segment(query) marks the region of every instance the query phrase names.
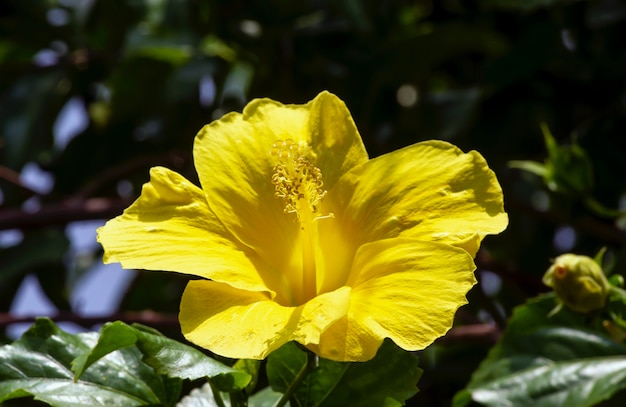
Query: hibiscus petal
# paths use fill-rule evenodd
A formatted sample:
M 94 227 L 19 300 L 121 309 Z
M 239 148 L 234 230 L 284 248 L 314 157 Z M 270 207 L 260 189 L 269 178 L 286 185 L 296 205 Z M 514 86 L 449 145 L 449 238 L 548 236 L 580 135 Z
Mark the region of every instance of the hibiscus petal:
M 294 214 L 284 213 L 284 201 L 275 197 L 275 190 L 272 179 L 276 158 L 271 156 L 272 144 L 278 140 L 290 139 L 309 144 L 316 166 L 320 168 L 325 187 L 330 188 L 342 174 L 360 163 L 367 161 L 367 155 L 358 132 L 344 103 L 335 96 L 327 92 L 323 92 L 306 105 L 284 105 L 268 99 L 257 99 L 248 104 L 242 114 L 232 113 L 204 127 L 197 136 L 194 146 L 194 160 L 209 206 L 223 224 L 242 244 L 252 249 L 258 256 L 257 267 L 262 277 L 286 304 L 294 298 L 283 281 L 271 282 L 279 277 L 286 281 L 289 287 L 298 287 L 301 282 L 302 258 L 300 251 L 300 227 Z
M 143 186 L 141 196 L 121 215 L 109 221 L 102 227 L 98 229 L 98 240 L 105 248 L 104 263 L 120 262 L 124 268 L 135 268 L 170 271 L 195 275 L 228 283 L 235 287 L 255 291 L 269 291 L 250 260 L 243 251 L 235 246 L 229 233 L 219 222 L 206 203 L 203 191 L 177 173 L 162 167 L 155 167 L 150 170 L 151 180 Z
M 179 318 L 183 334 L 188 340 L 217 354 L 231 358 L 263 359 L 270 353 L 287 342 L 295 340 L 305 345 L 319 342 L 320 333 L 330 324 L 346 314 L 349 302 L 350 289 L 346 287 L 321 295 L 298 307 L 286 307 L 278 304 L 262 293 L 236 289 L 226 284 L 203 280 L 189 281 L 181 301 Z
M 242 114 L 231 113 L 205 127 L 199 132 L 194 145 L 194 158 L 199 177 L 210 207 L 231 232 L 247 245 L 259 251 L 263 258 L 272 260 L 285 259 L 285 253 L 290 252 L 299 229 L 293 214 L 284 214 L 284 202 L 274 196 L 275 190 L 272 182 L 275 160 L 270 154 L 274 141 L 288 139 L 309 144 L 315 157 L 315 164 L 321 171 L 326 189 L 332 187 L 341 175 L 358 164 L 367 161 L 367 155 L 358 132 L 344 103 L 335 96 L 324 91 L 306 105 L 284 105 L 268 99 L 257 99 L 247 105 Z M 284 269 L 289 267 L 283 264 L 277 268 Z
M 342 221 L 344 230 L 352 230 L 355 236 L 361 236 L 360 243 L 398 236 L 413 237 L 425 240 L 433 240 L 465 248 L 471 255 L 475 254 L 483 237 L 488 234 L 499 233 L 507 226 L 508 219 L 503 207 L 503 197 L 500 185 L 484 159 L 478 152 L 472 151 L 466 154 L 451 144 L 441 141 L 428 141 L 415 144 L 376 158 L 354 169 L 341 179 L 326 198 L 333 201 L 333 207 L 346 208 L 336 217 Z
M 351 279 L 348 283 L 352 288 L 350 310 L 346 316 L 329 327 L 322 335 L 319 346 L 316 350 L 321 357 L 342 361 L 364 361 L 372 358 L 385 337 L 389 337 L 402 348 L 410 351 L 423 349 L 448 331 L 452 325 L 456 310 L 467 302 L 465 295 L 475 283 L 473 271 L 475 267 L 469 254 L 464 250 L 440 243 L 424 242 L 407 238 L 393 238 L 379 241 L 362 246 L 356 255 Z

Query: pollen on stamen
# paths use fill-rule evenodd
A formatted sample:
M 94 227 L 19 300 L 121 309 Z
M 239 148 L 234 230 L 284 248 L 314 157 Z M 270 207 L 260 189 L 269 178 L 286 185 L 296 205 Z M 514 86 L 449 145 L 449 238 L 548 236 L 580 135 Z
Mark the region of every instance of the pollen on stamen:
M 277 159 L 278 163 L 274 167 L 272 179 L 275 189 L 275 197 L 282 199 L 285 204 L 284 213 L 296 213 L 298 220 L 302 222 L 302 216 L 306 212 L 306 217 L 311 220 L 319 220 L 334 217 L 333 214 L 322 215 L 318 214 L 318 206 L 325 196 L 327 192 L 323 187 L 322 174 L 320 169 L 313 165 L 307 154 L 310 149 L 305 143 L 297 143 L 290 139 L 275 141 L 269 154 Z

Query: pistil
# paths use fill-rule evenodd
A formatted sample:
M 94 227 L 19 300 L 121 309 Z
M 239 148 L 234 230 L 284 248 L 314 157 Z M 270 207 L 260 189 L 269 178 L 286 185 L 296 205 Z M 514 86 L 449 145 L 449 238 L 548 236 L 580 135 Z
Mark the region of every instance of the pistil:
M 317 225 L 315 220 L 311 215 L 308 220 L 303 221 L 302 216 L 300 219 L 302 244 L 302 261 L 303 273 L 302 278 L 302 294 L 305 301 L 308 299 L 314 298 L 317 294 L 317 278 L 316 255 L 316 247 L 318 244 Z
M 318 207 L 327 192 L 323 188 L 322 175 L 320 169 L 314 166 L 308 154 L 309 148 L 305 143 L 296 143 L 292 140 L 288 139 L 274 143 L 271 153 L 279 161 L 275 166 L 272 181 L 275 187 L 275 196 L 282 199 L 285 205 L 284 213 L 294 213 L 300 225 L 302 249 L 302 272 L 301 303 L 317 296 L 317 275 L 316 252 L 319 245 L 318 241 L 317 220 L 332 217 L 332 214 L 319 215 Z

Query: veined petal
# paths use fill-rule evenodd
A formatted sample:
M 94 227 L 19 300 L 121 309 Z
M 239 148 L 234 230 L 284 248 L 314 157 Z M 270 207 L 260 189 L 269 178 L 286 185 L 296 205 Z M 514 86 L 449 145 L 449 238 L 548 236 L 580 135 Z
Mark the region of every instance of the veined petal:
M 197 136 L 194 146 L 194 160 L 206 198 L 210 207 L 224 225 L 244 244 L 254 249 L 262 260 L 270 266 L 272 273 L 301 268 L 288 253 L 293 253 L 300 228 L 293 214 L 284 214 L 284 201 L 275 197 L 275 187 L 271 182 L 276 158 L 271 156 L 272 144 L 279 140 L 291 139 L 297 142 L 303 142 L 310 146 L 314 165 L 321 170 L 324 188 L 331 188 L 342 174 L 361 163 L 367 161 L 367 155 L 358 132 L 344 103 L 334 95 L 324 92 L 306 105 L 284 105 L 268 99 L 257 99 L 247 105 L 242 114 L 231 113 L 203 128 Z
M 181 302 L 179 318 L 183 334 L 190 341 L 219 355 L 232 358 L 263 359 L 270 353 L 285 343 L 294 340 L 303 344 L 318 343 L 321 332 L 330 324 L 346 314 L 349 302 L 350 289 L 346 287 L 320 295 L 303 305 L 296 307 L 281 306 L 262 293 L 236 289 L 229 285 L 205 280 L 189 281 Z
M 297 287 L 300 283 L 302 266 L 298 248 L 300 228 L 293 214 L 284 214 L 284 202 L 276 198 L 272 176 L 276 163 L 271 155 L 272 146 L 278 140 L 292 139 L 296 142 L 303 142 L 310 146 L 315 165 L 321 170 L 324 184 L 328 187 L 334 184 L 342 173 L 367 160 L 367 155 L 355 126 L 345 105 L 334 95 L 324 92 L 306 105 L 284 105 L 268 99 L 256 100 L 247 105 L 242 114 L 232 113 L 204 127 L 197 136 L 194 146 L 195 163 L 209 206 L 223 224 L 242 244 L 252 249 L 258 256 L 257 268 L 270 287 L 277 291 L 285 303 L 291 302 L 290 293 L 279 288 L 284 281 L 272 283 L 279 275 L 290 287 Z
M 485 235 L 502 232 L 509 221 L 503 207 L 503 194 L 495 175 L 481 155 L 475 151 L 464 153 L 456 147 L 444 141 L 426 141 L 380 156 L 354 169 L 343 177 L 326 198 L 333 201 L 329 204 L 345 210 L 336 218 L 342 219 L 344 229 L 353 231 L 354 236 L 362 236 L 362 242 L 400 236 L 439 241 L 461 247 L 473 255 L 477 252 L 480 242 Z
M 350 284 L 352 288 L 350 309 L 347 315 L 329 327 L 323 334 L 316 350 L 321 357 L 342 361 L 364 361 L 373 358 L 384 337 L 388 337 L 405 350 L 421 350 L 451 329 L 456 310 L 467 302 L 465 295 L 475 283 L 474 272 L 475 267 L 471 257 L 465 250 L 444 244 L 420 241 L 408 238 L 395 238 L 382 240 L 362 246 L 356 255 Z
M 248 290 L 270 292 L 247 255 L 232 242 L 232 238 L 208 207 L 202 190 L 177 173 L 162 167 L 155 167 L 150 170 L 151 181 L 143 186 L 141 196 L 121 215 L 109 221 L 102 227 L 98 229 L 98 240 L 105 248 L 104 263 L 120 262 L 124 268 L 172 271 L 200 276 L 205 278 L 226 282 L 232 286 Z

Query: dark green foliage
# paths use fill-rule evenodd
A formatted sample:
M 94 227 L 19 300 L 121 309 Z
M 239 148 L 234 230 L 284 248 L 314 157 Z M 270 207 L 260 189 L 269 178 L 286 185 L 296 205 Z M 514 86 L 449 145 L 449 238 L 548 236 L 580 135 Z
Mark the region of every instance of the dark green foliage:
M 120 322 L 116 322 L 105 325 L 99 335 L 92 333 L 73 335 L 62 331 L 49 320 L 41 318 L 16 342 L 0 347 L 0 402 L 30 395 L 53 406 L 111 406 L 150 405 L 173 406 L 178 401 L 182 379 L 210 378 L 219 389 L 227 391 L 244 388 L 250 379 L 250 375 L 224 365 L 187 346 L 160 335 L 152 330 L 129 326 Z
M 337 406 L 341 405 L 360 406 L 371 406 L 375 405 L 396 406 L 403 405 L 406 400 L 416 394 L 418 390 L 416 385 L 423 371 L 417 366 L 417 357 L 408 354 L 390 341 L 386 341 L 379 350 L 375 358 L 367 362 L 359 363 L 342 363 L 321 359 L 297 389 L 294 395 L 296 406 Z M 269 356 L 267 366 L 267 375 L 272 389 L 284 393 L 303 368 L 307 360 L 307 353 L 293 343 L 288 343 Z
M 191 154 L 194 135 L 205 124 L 231 110 L 239 110 L 254 97 L 269 97 L 285 103 L 301 103 L 328 89 L 346 102 L 372 157 L 426 139 L 444 139 L 484 155 L 503 186 L 510 225 L 502 235 L 486 239 L 477 257 L 479 284 L 469 295 L 470 304 L 460 310 L 457 326 L 485 329 L 473 337 L 457 330 L 419 356 L 424 370 L 419 392 L 406 405 L 449 405 L 455 393 L 464 388 L 516 307 L 546 290 L 540 279 L 553 258 L 566 251 L 590 256 L 607 246 L 605 269 L 622 276 L 626 269 L 625 217 L 619 210 L 626 192 L 626 2 L 622 0 L 383 0 L 299 1 L 277 0 L 5 0 L 0 2 L 0 231 L 15 230 L 23 237 L 10 245 L 0 242 L 0 339 L 9 344 L 4 329 L 12 319 L 8 314 L 22 280 L 35 275 L 48 299 L 63 313 L 76 312 L 81 307 L 69 301 L 77 280 L 100 262 L 101 251 L 95 241 L 85 253 L 72 250 L 64 231 L 70 221 L 108 219 L 120 213 L 138 194 L 151 166 L 164 165 L 197 182 Z M 168 317 L 152 320 L 168 337 L 181 339 L 175 319 L 186 277 L 141 272 L 121 299 L 120 317 L 135 318 L 126 312 L 152 310 Z M 532 333 L 516 332 L 514 323 L 469 384 L 493 391 L 518 382 L 492 382 L 494 355 L 531 369 L 536 359 L 514 339 L 518 336 L 538 345 L 556 338 L 573 347 L 577 333 L 587 332 L 573 314 L 570 321 Z M 570 369 L 592 369 L 594 357 L 613 360 L 619 352 L 602 337 L 584 336 L 596 344 L 575 358 L 562 358 L 542 374 L 551 375 Z M 86 119 L 71 140 L 58 140 L 58 118 L 70 100 Z M 132 332 L 120 354 L 140 360 L 141 332 L 127 325 L 109 325 L 103 332 Z M 48 190 L 32 187 L 19 176 L 25 167 L 41 169 L 55 180 Z M 539 177 L 508 165 L 512 161 L 548 163 L 549 177 Z M 601 371 L 589 387 L 589 400 L 599 401 L 619 387 L 600 388 Z M 261 388 L 268 385 L 262 366 L 241 362 Z M 268 389 L 254 398 L 271 404 L 278 396 Z M 159 371 L 158 392 L 174 384 Z M 552 137 L 546 150 L 541 124 L 550 130 Z M 94 336 L 67 336 L 68 345 Z M 490 290 L 487 282 L 495 275 L 500 287 Z M 402 391 L 391 397 L 401 401 L 412 395 Z M 346 377 L 328 367 L 327 377 Z M 54 375 L 68 375 L 66 363 Z M 76 318 L 87 329 L 94 323 Z M 416 367 L 410 357 L 399 362 Z
M 520 406 L 592 406 L 626 387 L 626 346 L 617 343 L 601 330 L 590 329 L 589 318 L 564 309 L 552 317 L 547 316 L 556 303 L 554 295 L 546 295 L 533 300 L 527 304 L 516 308 L 502 339 L 492 350 L 475 373 L 467 388 L 456 396 L 454 407 L 466 406 L 472 400 L 491 406 L 511 405 Z

